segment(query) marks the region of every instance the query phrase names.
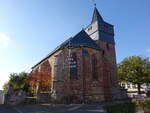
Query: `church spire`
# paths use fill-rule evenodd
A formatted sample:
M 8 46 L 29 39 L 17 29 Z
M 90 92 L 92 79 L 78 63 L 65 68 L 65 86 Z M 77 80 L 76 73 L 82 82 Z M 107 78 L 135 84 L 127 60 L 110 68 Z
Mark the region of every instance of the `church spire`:
M 91 24 L 92 23 L 96 21 L 101 22 L 99 21 L 103 21 L 103 19 L 96 7 L 96 3 L 95 6 L 93 16 Z
M 95 8 L 96 6 L 96 2 L 97 1 L 93 0 L 94 6 Z

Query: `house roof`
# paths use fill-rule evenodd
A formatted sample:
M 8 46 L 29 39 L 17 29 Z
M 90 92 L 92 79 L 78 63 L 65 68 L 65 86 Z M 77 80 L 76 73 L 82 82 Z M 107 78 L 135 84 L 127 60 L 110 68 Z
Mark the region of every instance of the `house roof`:
M 84 46 L 92 48 L 99 50 L 104 50 L 98 45 L 97 45 L 95 41 L 91 39 L 87 33 L 83 30 L 80 31 L 80 32 L 73 37 L 70 38 L 64 42 L 53 51 L 40 61 L 35 65 L 31 68 L 33 68 L 42 62 L 49 57 L 58 50 L 61 49 L 72 47 L 77 47 Z

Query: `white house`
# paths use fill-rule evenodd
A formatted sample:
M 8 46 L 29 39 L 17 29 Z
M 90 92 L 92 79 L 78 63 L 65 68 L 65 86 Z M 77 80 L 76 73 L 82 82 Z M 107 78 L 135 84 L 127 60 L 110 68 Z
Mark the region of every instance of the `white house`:
M 130 97 L 136 97 L 138 94 L 138 90 L 137 85 L 133 84 L 129 82 L 122 82 L 120 83 L 121 87 L 122 87 L 126 89 L 127 89 L 128 95 Z M 140 94 L 144 96 L 142 97 L 146 96 L 147 91 L 150 91 L 150 84 L 144 84 L 142 85 L 141 86 L 141 93 L 143 94 Z

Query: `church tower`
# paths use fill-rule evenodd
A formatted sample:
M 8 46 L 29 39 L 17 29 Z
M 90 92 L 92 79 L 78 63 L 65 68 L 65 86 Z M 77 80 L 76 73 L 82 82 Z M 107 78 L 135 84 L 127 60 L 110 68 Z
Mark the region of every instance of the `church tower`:
M 104 20 L 100 14 L 96 7 L 95 6 L 91 24 L 85 28 L 86 33 L 103 49 L 103 65 L 105 72 L 104 70 L 103 76 L 106 77 L 107 75 L 107 78 L 103 80 L 106 85 L 107 89 L 108 87 L 110 88 L 105 91 L 106 93 L 111 92 L 111 94 L 105 94 L 108 95 L 112 95 L 117 93 L 119 88 L 117 74 L 116 56 L 115 49 L 114 32 L 114 26 L 104 21 Z M 112 97 L 105 97 L 107 98 L 111 98 L 110 100 L 115 98 L 115 96 L 110 96 Z M 105 87 L 104 89 L 106 89 Z
M 87 29 L 86 27 L 85 30 L 92 39 L 96 41 L 99 40 L 104 41 L 106 42 L 114 45 L 115 44 L 114 37 L 114 30 L 113 25 L 110 24 L 104 21 L 102 17 L 96 7 L 95 7 L 91 23 L 88 27 L 87 25 Z

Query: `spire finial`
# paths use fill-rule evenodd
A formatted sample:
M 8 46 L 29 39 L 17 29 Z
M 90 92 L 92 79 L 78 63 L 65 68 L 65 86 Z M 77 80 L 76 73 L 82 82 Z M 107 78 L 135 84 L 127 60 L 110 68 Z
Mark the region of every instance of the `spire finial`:
M 97 1 L 93 0 L 94 6 L 95 8 L 96 6 L 96 2 Z

